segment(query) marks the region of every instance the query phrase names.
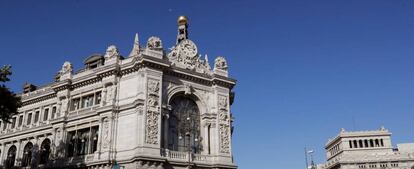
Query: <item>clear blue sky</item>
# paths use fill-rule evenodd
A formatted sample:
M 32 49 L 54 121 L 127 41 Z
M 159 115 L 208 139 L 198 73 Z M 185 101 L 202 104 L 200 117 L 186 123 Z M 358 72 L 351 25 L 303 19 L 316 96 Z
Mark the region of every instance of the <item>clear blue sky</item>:
M 64 61 L 71 61 L 77 69 L 81 68 L 83 60 L 90 54 L 98 52 L 103 53 L 108 45 L 113 44 L 117 45 L 123 55 L 128 55 L 132 46 L 134 34 L 138 31 L 142 44 L 152 35 L 160 36 L 166 48 L 175 44 L 176 30 L 176 18 L 180 15 L 187 15 L 190 20 L 190 37 L 198 46 L 200 53 L 209 55 L 211 61 L 218 55 L 224 55 L 229 63 L 231 76 L 239 80 L 235 89 L 236 99 L 231 111 L 235 114 L 235 128 L 233 146 L 235 160 L 240 169 L 302 169 L 304 165 L 303 147 L 307 146 L 315 149 L 317 163 L 325 160 L 323 147 L 328 138 L 335 136 L 341 128 L 360 130 L 376 129 L 383 125 L 394 133 L 393 143 L 414 142 L 414 129 L 413 125 L 414 107 L 414 0 L 328 0 L 324 1 L 310 0 L 297 1 L 293 0 L 278 1 L 209 0 L 127 1 L 110 2 L 106 1 L 78 0 L 7 1 L 1 0 L 0 5 L 0 65 L 9 64 L 13 66 L 12 82 L 7 84 L 15 91 L 20 91 L 25 81 L 40 85 L 50 83 Z

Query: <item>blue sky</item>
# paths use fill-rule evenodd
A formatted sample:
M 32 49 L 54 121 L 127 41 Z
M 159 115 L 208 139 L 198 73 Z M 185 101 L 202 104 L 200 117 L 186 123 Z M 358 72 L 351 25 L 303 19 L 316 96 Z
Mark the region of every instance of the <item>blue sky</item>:
M 231 76 L 237 79 L 238 83 L 234 90 L 236 94 L 236 100 L 232 107 L 235 118 L 235 128 L 233 146 L 235 160 L 240 169 L 299 169 L 305 167 L 303 150 L 305 146 L 315 149 L 317 163 L 325 160 L 323 147 L 328 138 L 335 136 L 342 127 L 351 130 L 365 130 L 376 129 L 383 125 L 393 133 L 393 143 L 414 142 L 414 129 L 412 125 L 414 101 L 414 1 L 404 0 L 341 0 L 311 1 L 281 0 L 263 1 L 226 0 L 192 1 L 188 0 L 150 1 L 110 1 L 74 0 L 54 1 L 50 0 L 34 1 L 10 1 L 0 0 L 0 65 L 9 64 L 13 66 L 12 81 L 7 84 L 15 91 L 20 91 L 25 81 L 40 85 L 49 84 L 65 60 L 72 62 L 77 70 L 81 68 L 83 60 L 92 53 L 103 53 L 108 45 L 115 44 L 123 55 L 128 55 L 132 46 L 134 35 L 138 31 L 142 44 L 152 35 L 160 36 L 166 48 L 174 45 L 176 34 L 176 18 L 180 15 L 187 15 L 190 20 L 189 36 L 197 45 L 201 54 L 208 54 L 211 61 L 218 55 L 226 56 L 229 64 Z

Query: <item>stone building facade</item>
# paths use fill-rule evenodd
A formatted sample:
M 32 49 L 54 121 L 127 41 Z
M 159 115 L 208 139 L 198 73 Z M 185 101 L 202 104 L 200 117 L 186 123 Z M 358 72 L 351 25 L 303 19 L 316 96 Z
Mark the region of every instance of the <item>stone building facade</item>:
M 22 96 L 23 106 L 19 109 L 19 113 L 11 118 L 11 123 L 0 122 L 0 165 L 8 168 L 37 166 L 41 168 L 114 168 L 163 169 L 198 168 L 237 168 L 233 161 L 232 146 L 232 115 L 230 109 L 234 95 L 232 91 L 236 81 L 228 76 L 228 66 L 224 57 L 217 57 L 214 62 L 214 68 L 210 67 L 207 56 L 201 57 L 194 42 L 188 39 L 188 20 L 183 16 L 178 19 L 178 32 L 176 44 L 172 49 L 166 51 L 160 38 L 154 36 L 149 38 L 145 45 L 141 45 L 137 34 L 132 49 L 127 57 L 121 56 L 116 46 L 110 45 L 104 54 L 93 54 L 84 60 L 85 68 L 74 73 L 71 62 L 65 62 L 55 78 L 55 82 L 38 88 L 28 85 Z
M 396 148 L 393 147 L 391 141 L 391 133 L 382 126 L 379 130 L 367 131 L 346 131 L 343 128 L 340 133 L 334 138 L 329 140 L 325 146 L 327 162 L 324 164 L 318 165 L 317 169 L 412 169 L 414 166 L 414 143 L 397 144 Z

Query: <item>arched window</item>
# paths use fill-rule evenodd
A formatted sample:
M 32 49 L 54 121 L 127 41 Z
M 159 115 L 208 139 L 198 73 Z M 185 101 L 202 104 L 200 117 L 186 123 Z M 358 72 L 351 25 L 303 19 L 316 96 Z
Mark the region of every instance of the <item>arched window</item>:
M 369 147 L 368 142 L 369 141 L 365 139 L 364 142 L 366 148 Z
M 358 145 L 356 140 L 353 140 L 354 146 L 356 148 L 358 148 Z
M 30 142 L 28 142 L 24 148 L 23 151 L 22 165 L 23 167 L 30 166 L 32 162 L 33 146 L 34 145 Z
M 46 138 L 42 143 L 40 149 L 40 159 L 39 164 L 46 164 L 48 161 L 49 160 L 50 148 L 51 143 L 49 139 Z
M 190 151 L 190 150 L 194 153 L 200 153 L 201 149 L 201 145 L 200 128 L 200 114 L 199 109 L 196 103 L 190 98 L 183 96 L 177 96 L 171 100 L 170 104 L 172 109 L 169 115 L 168 122 L 168 149 L 176 151 Z
M 373 139 L 370 139 L 370 147 L 374 147 L 374 143 Z
M 14 167 L 15 160 L 16 156 L 16 151 L 17 149 L 15 145 L 14 145 L 10 147 L 7 154 L 6 164 L 6 168 L 10 168 Z

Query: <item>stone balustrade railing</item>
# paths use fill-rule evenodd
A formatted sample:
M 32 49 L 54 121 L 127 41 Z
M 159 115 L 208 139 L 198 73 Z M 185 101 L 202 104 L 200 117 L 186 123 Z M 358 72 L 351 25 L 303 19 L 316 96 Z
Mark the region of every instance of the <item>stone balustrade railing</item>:
M 190 159 L 188 157 L 189 153 L 187 152 L 176 151 L 172 151 L 167 149 L 163 150 L 162 149 L 161 155 L 168 158 L 168 159 L 179 160 L 186 160 Z M 203 162 L 204 161 L 208 161 L 208 155 L 198 154 L 190 154 L 191 156 L 191 161 L 199 161 Z

